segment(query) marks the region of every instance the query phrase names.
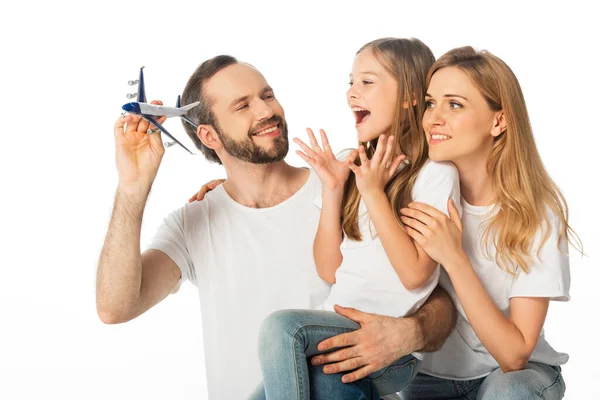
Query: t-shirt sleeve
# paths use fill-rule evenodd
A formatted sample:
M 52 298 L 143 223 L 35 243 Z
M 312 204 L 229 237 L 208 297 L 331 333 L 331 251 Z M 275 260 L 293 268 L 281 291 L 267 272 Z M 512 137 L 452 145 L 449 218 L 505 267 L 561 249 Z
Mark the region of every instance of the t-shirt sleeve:
M 529 272 L 527 273 L 520 271 L 513 281 L 509 294 L 509 298 L 516 297 L 546 297 L 556 301 L 566 301 L 570 300 L 570 268 L 568 252 L 568 242 L 560 230 L 560 224 L 558 218 L 554 217 L 550 219 L 550 234 L 547 240 L 543 245 L 537 258 L 537 251 L 542 238 L 543 238 L 542 231 L 538 232 L 533 248 L 534 252 L 531 257 L 532 263 L 529 267 Z M 561 239 L 560 243 L 557 242 L 560 237 Z
M 431 206 L 441 211 L 449 217 L 448 206 L 448 199 L 451 199 L 462 217 L 462 210 L 460 192 L 460 184 L 458 171 L 452 163 L 428 161 L 423 167 L 417 179 L 413 188 L 412 197 L 413 201 L 423 203 Z
M 190 254 L 187 247 L 184 220 L 184 207 L 171 213 L 165 218 L 152 239 L 148 249 L 155 249 L 161 251 L 174 261 L 181 271 L 181 278 L 173 291 L 173 293 L 179 290 L 181 283 L 188 280 L 195 285 L 195 275 Z

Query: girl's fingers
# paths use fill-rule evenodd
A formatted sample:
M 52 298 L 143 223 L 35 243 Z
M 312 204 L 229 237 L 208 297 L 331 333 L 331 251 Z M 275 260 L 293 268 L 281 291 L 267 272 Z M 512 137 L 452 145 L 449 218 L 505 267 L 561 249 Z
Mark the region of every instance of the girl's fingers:
M 387 145 L 385 151 L 382 162 L 386 167 L 390 161 L 391 161 L 394 148 L 393 144 L 394 136 L 390 136 L 387 141 Z
M 403 154 L 397 156 L 391 164 L 389 168 L 389 176 L 390 178 L 395 174 L 399 167 L 399 166 L 403 161 L 407 157 Z
M 360 171 L 360 167 L 354 164 L 353 159 L 347 158 L 345 163 L 343 164 L 345 165 L 355 174 L 359 174 L 361 170 Z
M 319 145 L 313 132 L 310 128 L 307 128 L 307 131 L 312 148 L 316 153 L 318 153 L 322 152 L 322 150 Z
M 308 156 L 299 150 L 296 150 L 296 154 L 297 154 L 307 162 L 310 166 L 314 166 L 315 162 L 316 161 L 312 158 Z
M 317 153 L 314 151 L 306 144 L 301 140 L 297 138 L 294 138 L 293 141 L 301 147 L 305 154 L 312 158 L 317 157 Z
M 372 158 L 372 162 L 376 164 L 382 163 L 381 162 L 386 149 L 386 137 L 385 135 L 381 135 L 378 139 L 376 149 L 374 154 Z
M 345 159 L 344 162 L 349 162 L 353 164 L 354 164 L 354 159 L 355 161 L 357 154 L 358 156 L 358 150 L 352 150 Z
M 363 145 L 360 145 L 358 150 L 359 152 L 359 156 L 361 161 L 361 165 L 363 166 L 368 167 L 369 163 L 368 157 L 367 157 L 365 149 Z
M 320 129 L 320 133 L 323 147 L 323 150 L 328 153 L 331 152 L 331 148 L 329 144 L 327 136 L 324 130 L 322 129 Z

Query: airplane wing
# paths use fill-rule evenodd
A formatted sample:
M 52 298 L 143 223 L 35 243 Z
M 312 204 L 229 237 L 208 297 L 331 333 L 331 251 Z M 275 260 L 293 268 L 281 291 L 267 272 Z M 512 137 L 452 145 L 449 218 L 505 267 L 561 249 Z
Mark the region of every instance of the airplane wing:
M 194 154 L 175 138 L 161 125 L 151 116 L 149 115 L 141 115 L 142 117 L 162 131 L 163 133 L 173 140 L 191 154 Z
M 145 103 L 147 102 L 146 98 L 144 81 L 143 72 L 144 67 L 140 67 L 140 72 L 138 86 L 138 93 L 137 102 Z

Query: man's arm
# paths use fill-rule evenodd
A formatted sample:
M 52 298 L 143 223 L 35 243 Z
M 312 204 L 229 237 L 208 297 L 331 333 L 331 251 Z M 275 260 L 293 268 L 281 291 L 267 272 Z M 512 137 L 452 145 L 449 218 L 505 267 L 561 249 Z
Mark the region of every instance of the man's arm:
M 163 252 L 156 250 L 149 250 L 140 255 L 140 233 L 145 199 L 141 202 L 129 196 L 119 189 L 117 193 L 109 227 L 98 265 L 96 288 L 96 297 L 97 311 L 102 322 L 109 324 L 126 322 L 140 315 L 167 297 L 181 277 L 181 272 L 175 263 Z
M 318 344 L 318 350 L 323 352 L 337 348 L 341 349 L 329 353 L 316 356 L 312 358 L 312 365 L 329 364 L 324 367 L 325 374 L 330 374 L 347 371 L 354 371 L 343 376 L 342 380 L 346 383 L 361 379 L 378 370 L 388 366 L 405 355 L 419 351 L 434 351 L 440 347 L 455 327 L 456 319 L 456 310 L 450 297 L 439 285 L 432 293 L 427 301 L 413 316 L 402 318 L 397 318 L 365 313 L 354 309 L 335 306 L 336 312 L 359 323 L 362 327 L 355 331 L 335 336 Z
M 114 129 L 117 167 L 119 174 L 119 183 L 111 219 L 98 265 L 96 292 L 97 313 L 104 323 L 115 323 L 124 322 L 136 317 L 166 297 L 177 283 L 181 275 L 179 269 L 171 259 L 162 252 L 154 250 L 140 254 L 140 237 L 142 218 L 147 198 L 165 150 L 159 133 L 147 134 L 148 124 L 138 116 L 128 115 L 117 120 Z M 159 123 L 165 120 L 162 116 Z M 159 102 L 151 102 L 155 104 L 163 104 Z
M 455 327 L 457 318 L 457 311 L 453 303 L 451 298 L 445 290 L 438 285 L 432 293 L 424 305 L 409 319 L 413 319 L 418 327 L 416 337 L 421 337 L 422 341 L 418 347 L 413 351 L 430 352 L 438 350 L 443 344 Z

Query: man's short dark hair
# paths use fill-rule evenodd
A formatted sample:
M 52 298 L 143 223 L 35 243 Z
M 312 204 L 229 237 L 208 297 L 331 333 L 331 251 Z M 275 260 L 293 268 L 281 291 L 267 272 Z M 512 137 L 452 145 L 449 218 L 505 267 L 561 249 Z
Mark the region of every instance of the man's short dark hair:
M 198 101 L 201 103 L 187 112 L 188 117 L 198 125 L 204 124 L 212 126 L 218 130 L 218 124 L 211 108 L 215 101 L 207 96 L 204 90 L 205 83 L 217 73 L 228 66 L 239 62 L 236 58 L 229 55 L 219 55 L 202 63 L 195 71 L 189 79 L 183 92 L 181 102 L 182 106 Z M 222 164 L 215 151 L 205 146 L 201 141 L 197 135 L 197 131 L 188 123 L 182 120 L 185 131 L 192 140 L 196 146 L 205 156 L 210 161 L 220 164 Z

